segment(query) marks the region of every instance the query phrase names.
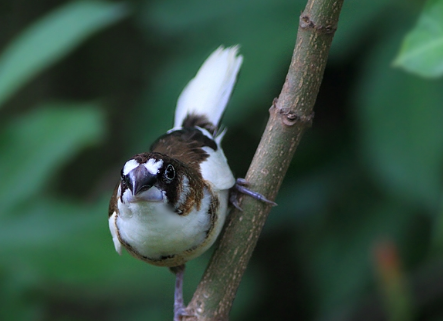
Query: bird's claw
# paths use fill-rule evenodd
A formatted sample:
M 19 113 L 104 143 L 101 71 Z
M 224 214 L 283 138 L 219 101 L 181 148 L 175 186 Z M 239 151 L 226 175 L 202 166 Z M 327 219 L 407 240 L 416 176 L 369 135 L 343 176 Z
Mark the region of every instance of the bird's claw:
M 274 202 L 269 200 L 264 196 L 261 194 L 257 192 L 255 192 L 247 188 L 248 184 L 250 183 L 243 178 L 238 178 L 235 185 L 232 187 L 230 197 L 230 201 L 233 206 L 239 210 L 242 211 L 241 207 L 239 205 L 238 199 L 239 193 L 244 194 L 250 196 L 255 199 L 265 203 L 270 204 L 273 206 L 277 206 L 277 203 Z
M 188 310 L 184 305 L 180 306 L 178 306 L 174 305 L 174 321 L 182 321 L 182 317 L 190 317 L 195 316 L 195 314 Z

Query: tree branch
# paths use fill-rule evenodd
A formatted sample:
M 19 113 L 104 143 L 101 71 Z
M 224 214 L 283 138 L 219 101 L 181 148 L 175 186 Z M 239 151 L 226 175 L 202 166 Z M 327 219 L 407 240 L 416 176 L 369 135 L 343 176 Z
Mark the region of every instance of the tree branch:
M 246 177 L 250 184 L 250 188 L 274 200 L 305 129 L 310 126 L 313 116 L 313 108 L 321 83 L 331 43 L 336 29 L 343 0 L 308 0 L 307 6 L 300 17 L 297 39 L 288 73 L 279 98 L 275 99 L 270 109 L 270 118 Z M 188 307 L 194 311 L 198 320 L 227 320 L 240 282 L 271 208 L 272 207 L 245 196 L 241 204 L 243 211 L 233 210 L 230 216 L 221 239 Z

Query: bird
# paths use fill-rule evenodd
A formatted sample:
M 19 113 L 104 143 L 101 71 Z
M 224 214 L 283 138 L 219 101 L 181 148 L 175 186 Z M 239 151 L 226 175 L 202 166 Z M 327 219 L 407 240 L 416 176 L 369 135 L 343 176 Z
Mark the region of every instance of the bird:
M 116 186 L 110 201 L 108 214 L 109 226 L 115 249 L 120 254 L 124 248 L 135 258 L 153 265 L 167 267 L 176 275 L 174 302 L 174 321 L 179 321 L 184 316 L 192 315 L 184 305 L 182 287 L 185 263 L 199 256 L 211 247 L 222 230 L 227 214 L 232 206 L 239 207 L 236 200 L 238 193 L 244 193 L 264 202 L 276 205 L 262 195 L 248 189 L 246 180 L 235 179 L 220 144 L 227 130 L 220 130 L 219 124 L 232 92 L 243 58 L 238 52 L 239 46 L 225 48 L 221 45 L 204 62 L 193 79 L 187 84 L 178 98 L 173 127 L 152 144 L 149 151 L 137 154 L 128 160 L 121 169 L 120 180 Z

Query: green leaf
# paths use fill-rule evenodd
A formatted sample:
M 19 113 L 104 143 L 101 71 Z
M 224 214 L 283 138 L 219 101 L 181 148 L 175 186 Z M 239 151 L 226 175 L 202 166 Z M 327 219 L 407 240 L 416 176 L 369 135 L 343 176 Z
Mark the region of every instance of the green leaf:
M 119 272 L 123 267 L 118 262 L 123 262 L 115 252 L 108 226 L 106 211 L 109 198 L 106 197 L 95 203 L 84 204 L 65 200 L 39 196 L 30 200 L 18 208 L 14 208 L 15 215 L 2 219 L 0 241 L 6 245 L 0 249 L 1 257 L 0 266 L 9 270 L 15 270 L 29 276 L 35 275 L 35 279 L 43 278 L 49 281 L 78 282 L 99 282 L 102 277 L 106 278 Z M 107 266 L 107 271 L 103 272 L 103 266 Z M 23 270 L 15 267 L 24 266 Z M 114 264 L 109 264 L 114 260 Z
M 394 62 L 395 66 L 400 67 L 412 73 L 425 77 L 439 77 L 443 75 L 443 0 L 429 0 L 426 5 L 420 17 L 416 26 L 405 38 L 399 53 Z
M 99 141 L 103 135 L 105 126 L 102 113 L 95 104 L 88 103 L 78 104 L 66 104 L 57 103 L 44 106 L 8 123 L 0 132 L 0 175 L 2 182 L 0 189 L 0 202 L 3 207 L 0 215 L 6 215 L 9 208 L 25 200 L 45 187 L 49 180 L 54 177 L 60 167 L 83 148 Z
M 396 49 L 395 40 L 398 34 L 394 29 L 378 46 L 376 51 L 372 53 L 365 70 L 365 78 L 361 85 L 355 102 L 358 107 L 359 127 L 361 138 L 362 155 L 367 167 L 371 170 L 373 179 L 383 191 L 387 191 L 390 195 L 400 197 L 405 201 L 420 204 L 434 214 L 439 205 L 440 193 L 442 187 L 443 137 L 443 128 L 440 123 L 443 118 L 443 109 L 441 104 L 443 100 L 442 81 L 431 81 L 404 74 L 401 71 L 389 68 L 390 60 Z
M 88 37 L 100 30 L 119 20 L 126 15 L 127 11 L 125 6 L 121 4 L 114 4 L 98 1 L 75 1 L 67 4 L 53 11 L 30 26 L 5 49 L 0 57 L 0 106 L 24 84 L 43 70 L 56 62 L 72 50 Z

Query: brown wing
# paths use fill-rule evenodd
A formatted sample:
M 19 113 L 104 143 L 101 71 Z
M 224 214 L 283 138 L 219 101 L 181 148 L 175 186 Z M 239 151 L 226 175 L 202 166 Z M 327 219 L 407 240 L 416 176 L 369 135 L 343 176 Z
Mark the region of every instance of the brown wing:
M 116 210 L 118 213 L 117 200 L 117 193 L 119 185 L 119 182 L 115 187 L 109 204 L 108 213 L 108 217 L 112 216 L 112 215 Z
M 200 129 L 193 127 L 195 128 L 185 128 L 171 132 L 162 136 L 155 142 L 151 146 L 151 152 L 157 152 L 178 160 L 186 164 L 199 170 L 199 164 L 209 156 L 202 148 L 205 147 L 209 147 L 215 150 L 218 148 L 216 142 L 212 139 L 204 135 Z

